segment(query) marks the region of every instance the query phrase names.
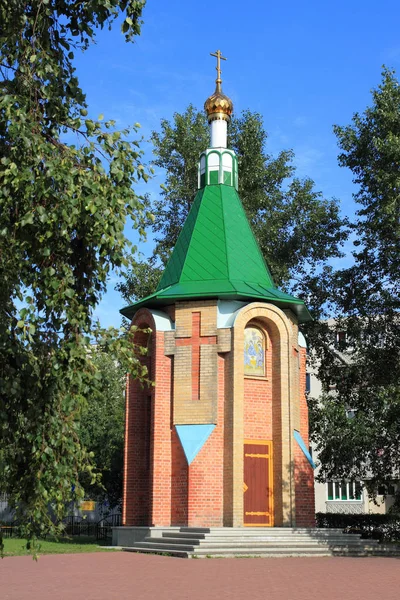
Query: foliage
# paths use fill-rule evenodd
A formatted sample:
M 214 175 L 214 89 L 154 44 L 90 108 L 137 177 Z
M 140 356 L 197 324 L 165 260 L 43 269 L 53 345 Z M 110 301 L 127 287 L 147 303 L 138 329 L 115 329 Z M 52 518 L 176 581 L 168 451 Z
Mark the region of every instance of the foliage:
M 126 302 L 133 302 L 134 300 L 144 298 L 153 293 L 157 287 L 163 271 L 163 267 L 155 263 L 156 259 L 156 254 L 149 260 L 136 260 L 133 264 L 128 276 L 118 283 L 117 288 Z
M 332 340 L 336 330 L 346 331 L 347 337 L 336 349 L 316 345 L 320 362 L 320 376 L 326 389 L 335 386 L 336 398 L 326 397 L 312 409 L 315 427 L 314 437 L 323 467 L 321 477 L 343 476 L 366 478 L 369 491 L 373 496 L 379 486 L 400 478 L 400 355 L 400 206 L 399 183 L 400 148 L 400 86 L 393 72 L 384 69 L 380 86 L 372 92 L 372 105 L 361 114 L 354 114 L 351 126 L 334 128 L 341 151 L 339 158 L 340 165 L 351 169 L 357 189 L 354 198 L 359 207 L 356 220 L 352 227 L 354 239 L 354 263 L 350 268 L 340 270 L 336 275 L 331 293 L 335 295 L 337 321 L 331 332 Z M 350 420 L 346 418 L 346 408 L 354 410 L 354 418 Z
M 379 540 L 385 542 L 400 541 L 400 518 L 398 515 L 386 514 L 354 514 L 332 513 L 316 513 L 316 519 L 317 527 L 328 528 L 341 529 L 348 533 L 354 533 L 361 534 L 361 538 L 370 538 Z
M 340 246 L 346 237 L 346 222 L 340 218 L 338 201 L 325 199 L 320 192 L 316 191 L 312 180 L 308 178 L 301 180 L 295 176 L 294 155 L 292 151 L 283 151 L 275 158 L 266 152 L 267 135 L 261 115 L 247 110 L 237 117 L 233 117 L 229 129 L 229 146 L 238 155 L 239 171 L 239 194 L 263 253 L 277 284 L 302 296 L 307 295 L 309 302 L 315 310 L 319 310 L 325 300 L 322 273 L 327 277 L 331 274 L 326 262 L 331 258 L 340 256 Z M 138 263 L 130 273 L 126 282 L 119 288 L 127 302 L 140 298 L 143 291 L 148 294 L 154 291 L 160 267 L 166 263 L 197 191 L 197 169 L 199 153 L 209 146 L 209 129 L 205 115 L 190 105 L 183 114 L 176 113 L 172 122 L 162 119 L 160 131 L 152 134 L 156 166 L 165 170 L 165 181 L 159 198 L 150 204 L 151 210 L 158 217 L 151 226 L 156 242 L 155 252 L 146 266 L 144 262 Z M 154 276 L 149 278 L 152 268 Z
M 125 398 L 124 393 L 126 382 L 126 371 L 113 357 L 106 353 L 94 350 L 93 363 L 99 378 L 88 403 L 82 414 L 80 439 L 86 449 L 94 454 L 93 460 L 96 470 L 101 476 L 101 480 L 96 482 L 92 485 L 88 482 L 84 483 L 85 492 L 93 498 L 107 500 L 111 509 L 122 502 L 122 480 L 123 458 Z
M 204 115 L 197 110 L 191 104 L 183 114 L 175 113 L 173 124 L 165 119 L 161 119 L 161 131 L 152 133 L 151 139 L 153 144 L 155 157 L 154 164 L 166 171 L 165 182 L 159 198 L 154 203 L 154 212 L 157 216 L 152 228 L 155 235 L 156 247 L 155 254 L 159 256 L 164 264 L 170 255 L 190 208 L 197 191 L 197 174 L 199 154 L 208 146 L 208 131 Z
M 26 525 L 24 534 L 29 537 L 55 530 L 48 512 L 49 504 L 57 521 L 61 518 L 73 485 L 78 498 L 84 495 L 77 476 L 84 470 L 94 479 L 93 465 L 79 438 L 79 420 L 87 400 L 91 399 L 98 376 L 88 348 L 94 338 L 99 346 L 119 355 L 121 364 L 136 376 L 143 377 L 145 373 L 130 345 L 132 338 L 115 331 L 104 331 L 95 326 L 93 312 L 105 289 L 110 269 L 120 270 L 130 264 L 124 228 L 129 219 L 141 233 L 148 217 L 143 200 L 136 195 L 132 185 L 139 179 L 147 179 L 138 142 L 132 138 L 138 127 L 117 131 L 114 122 L 89 118 L 85 96 L 79 85 L 73 64 L 75 52 L 84 50 L 94 41 L 96 28 L 108 26 L 122 13 L 124 18 L 122 28 L 128 41 L 140 32 L 140 16 L 144 2 L 132 0 L 99 0 L 77 3 L 70 0 L 34 0 L 28 4 L 11 0 L 4 0 L 0 7 L 0 157 L 0 435 L 2 450 L 0 470 L 0 489 L 10 496 Z

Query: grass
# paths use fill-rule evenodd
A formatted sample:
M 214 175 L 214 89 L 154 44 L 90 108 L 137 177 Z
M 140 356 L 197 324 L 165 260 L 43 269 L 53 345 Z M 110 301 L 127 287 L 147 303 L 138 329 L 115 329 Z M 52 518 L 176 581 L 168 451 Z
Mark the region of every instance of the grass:
M 77 538 L 66 538 L 39 540 L 40 546 L 38 553 L 39 555 L 52 554 L 62 554 L 79 553 L 98 552 L 113 551 L 112 549 L 100 547 L 107 543 L 103 541 L 98 541 L 93 538 L 81 536 Z M 22 556 L 31 555 L 31 551 L 26 549 L 26 540 L 19 538 L 4 538 L 4 556 L 8 557 L 13 556 Z

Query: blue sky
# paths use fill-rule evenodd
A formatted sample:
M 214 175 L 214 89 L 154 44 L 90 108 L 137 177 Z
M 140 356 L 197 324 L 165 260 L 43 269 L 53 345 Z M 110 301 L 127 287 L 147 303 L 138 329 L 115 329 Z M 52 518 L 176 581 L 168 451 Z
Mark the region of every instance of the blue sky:
M 179 0 L 148 0 L 143 17 L 142 35 L 132 44 L 126 44 L 117 22 L 111 31 L 99 31 L 96 45 L 77 57 L 76 66 L 81 85 L 86 94 L 90 112 L 93 117 L 103 112 L 106 119 L 116 118 L 119 128 L 139 121 L 142 134 L 147 140 L 152 130 L 158 129 L 161 117 L 170 119 L 174 112 L 182 112 L 190 102 L 200 108 L 215 86 L 215 59 L 208 55 L 219 48 L 228 59 L 223 65 L 223 89 L 233 100 L 236 114 L 247 108 L 262 113 L 269 138 L 267 150 L 273 154 L 288 148 L 294 149 L 299 176 L 310 176 L 325 196 L 340 199 L 343 214 L 354 214 L 353 188 L 350 172 L 337 166 L 338 148 L 332 130 L 333 124 L 348 125 L 354 112 L 364 110 L 371 100 L 370 90 L 379 84 L 382 64 L 400 70 L 400 5 L 393 0 L 352 0 L 324 3 L 311 0 L 302 3 L 292 0 L 276 3 L 259 0 L 245 3 L 234 0 L 219 5 Z M 117 280 L 111 277 L 107 293 L 96 312 L 103 325 L 119 325 L 122 301 L 114 289 Z M 163 174 L 159 172 L 153 181 L 138 190 L 157 195 Z M 150 254 L 152 246 L 150 239 L 138 247 L 145 254 Z M 137 244 L 138 240 L 135 232 L 127 229 L 127 235 Z M 147 160 L 151 159 L 147 143 Z

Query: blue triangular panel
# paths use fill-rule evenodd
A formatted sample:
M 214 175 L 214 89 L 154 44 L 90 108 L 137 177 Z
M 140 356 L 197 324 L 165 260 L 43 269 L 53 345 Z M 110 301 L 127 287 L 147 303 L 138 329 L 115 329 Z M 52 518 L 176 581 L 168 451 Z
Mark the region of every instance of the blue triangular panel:
M 205 443 L 216 426 L 213 424 L 207 424 L 203 425 L 176 425 L 176 429 L 189 466 Z
M 309 452 L 299 431 L 295 430 L 294 431 L 294 437 L 302 450 L 308 461 L 314 470 L 316 466 Z

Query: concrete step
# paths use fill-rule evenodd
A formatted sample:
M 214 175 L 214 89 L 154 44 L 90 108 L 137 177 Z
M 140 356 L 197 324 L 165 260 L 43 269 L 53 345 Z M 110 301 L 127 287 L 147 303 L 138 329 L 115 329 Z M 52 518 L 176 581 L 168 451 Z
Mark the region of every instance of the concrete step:
M 202 548 L 212 548 L 222 546 L 231 547 L 235 546 L 240 547 L 257 547 L 261 546 L 280 547 L 286 546 L 307 547 L 328 547 L 334 546 L 357 547 L 365 545 L 358 542 L 349 543 L 341 540 L 336 540 L 331 543 L 322 542 L 313 540 L 299 540 L 301 541 L 293 540 L 289 541 L 271 540 L 228 540 L 221 539 L 217 540 L 207 540 L 197 545 Z M 174 543 L 172 539 L 170 541 Z
M 260 527 L 213 527 L 209 528 L 197 527 L 191 527 L 181 526 L 179 531 L 186 533 L 210 533 L 212 534 L 220 532 L 224 534 L 234 533 L 260 533 Z M 320 534 L 328 534 L 332 533 L 337 534 L 343 534 L 342 529 L 338 528 L 334 529 L 320 528 L 300 528 L 278 527 L 264 527 L 262 531 L 268 531 L 268 533 L 278 535 L 282 533 L 299 534 L 305 533 Z
M 284 539 L 258 538 L 253 539 L 245 538 L 213 538 L 202 540 L 182 539 L 165 537 L 163 538 L 147 538 L 146 541 L 154 541 L 157 539 L 161 539 L 161 543 L 179 543 L 206 546 L 222 545 L 226 543 L 231 544 L 245 544 L 250 545 L 255 543 L 273 545 L 288 545 L 292 544 L 307 545 L 313 545 L 318 546 L 325 545 L 327 546 L 336 544 L 354 546 L 359 545 L 360 541 L 358 540 L 349 540 L 335 539 L 330 541 L 309 539 L 290 539 L 292 540 Z
M 211 537 L 255 537 L 259 535 L 267 535 L 271 537 L 283 537 L 287 538 L 300 537 L 309 537 L 326 539 L 338 536 L 344 536 L 354 538 L 359 538 L 360 534 L 346 534 L 339 530 L 316 530 L 306 529 L 299 531 L 283 528 L 276 529 L 272 528 L 265 528 L 260 533 L 260 528 L 255 529 L 247 528 L 232 528 L 226 529 L 214 528 L 208 531 L 205 530 L 201 532 L 196 529 L 182 528 L 179 532 L 175 532 L 170 535 L 184 535 L 196 537 L 200 536 Z
M 209 546 L 196 546 L 173 544 L 159 544 L 151 542 L 141 542 L 130 548 L 123 548 L 124 551 L 161 554 L 184 558 L 196 557 L 200 558 L 209 557 L 269 557 L 278 556 L 282 557 L 297 556 L 352 556 L 356 557 L 367 556 L 400 556 L 400 548 L 396 546 L 381 546 L 369 543 L 357 546 L 339 545 L 330 546 L 320 545 L 314 545 L 308 546 L 300 544 L 281 545 L 277 546 L 272 544 L 243 545 L 225 544 Z
M 165 530 L 162 534 L 162 537 L 174 538 L 185 539 L 195 539 L 199 540 L 206 539 L 207 534 L 194 533 L 190 532 L 165 532 Z
M 210 533 L 211 529 L 210 528 L 196 527 L 187 527 L 183 526 L 181 527 L 180 528 L 180 532 L 187 533 Z M 218 530 L 222 531 L 227 528 L 211 528 L 214 530 Z M 230 529 L 232 529 L 233 528 L 228 528 Z
M 337 543 L 331 546 L 327 544 L 321 544 L 310 542 L 290 542 L 292 543 L 281 542 L 269 543 L 264 541 L 240 542 L 230 542 L 222 541 L 215 543 L 192 544 L 186 543 L 176 543 L 176 540 L 154 539 L 148 538 L 143 542 L 139 542 L 134 545 L 135 548 L 163 548 L 167 551 L 183 550 L 190 551 L 200 551 L 213 554 L 220 549 L 247 552 L 251 553 L 259 549 L 269 549 L 277 551 L 283 549 L 301 551 L 328 551 L 333 548 L 339 551 L 341 549 L 352 549 L 362 551 L 375 548 L 373 545 L 357 545 L 350 547 L 346 544 Z
M 285 547 L 280 548 L 272 547 L 261 547 L 256 549 L 245 547 L 235 547 L 229 548 L 225 547 L 218 547 L 211 549 L 191 548 L 168 546 L 159 546 L 151 544 L 145 547 L 143 542 L 132 547 L 122 549 L 125 551 L 147 553 L 161 554 L 184 558 L 189 557 L 204 557 L 263 556 L 331 556 L 330 552 L 323 548 L 307 548 Z
M 144 541 L 138 542 L 131 547 L 122 549 L 126 551 L 162 554 L 176 557 L 189 558 L 248 556 L 262 557 L 285 556 L 400 556 L 400 546 L 392 545 L 380 545 L 376 540 L 362 540 L 359 535 L 345 534 L 339 529 L 331 530 L 313 529 L 263 528 L 262 532 L 259 528 L 202 528 L 183 527 L 178 530 L 171 531 L 167 528 L 157 530 L 158 537 L 147 536 Z
M 183 550 L 179 550 L 169 551 L 164 548 L 153 549 L 151 548 L 138 548 L 134 547 L 122 547 L 122 551 L 128 552 L 141 553 L 155 554 L 166 555 L 175 557 L 180 558 L 187 558 L 190 556 L 188 552 Z
M 341 556 L 357 557 L 372 556 L 400 556 L 400 551 L 394 552 L 393 550 L 387 551 L 374 548 L 366 549 L 351 549 L 345 550 L 342 548 L 327 549 L 323 548 L 319 549 L 300 550 L 296 548 L 258 548 L 255 550 L 216 548 L 211 552 L 206 549 L 204 550 L 197 548 L 193 551 L 160 547 L 143 548 L 129 547 L 122 549 L 123 551 L 164 555 L 182 558 L 212 558 L 245 557 L 261 557 L 265 558 L 282 557 L 318 557 Z
M 244 546 L 253 547 L 262 545 L 275 546 L 311 546 L 315 547 L 328 546 L 356 546 L 363 545 L 363 542 L 359 540 L 347 540 L 340 538 L 333 539 L 329 541 L 323 540 L 318 540 L 310 538 L 288 539 L 276 539 L 266 537 L 252 538 L 227 538 L 219 537 L 207 538 L 202 540 L 183 538 L 183 539 L 172 537 L 154 538 L 148 538 L 144 541 L 163 544 L 183 544 L 211 548 L 218 546 Z
M 204 541 L 200 539 L 194 538 L 181 538 L 174 536 L 168 537 L 170 536 L 164 536 L 162 537 L 149 537 L 145 538 L 144 542 L 150 542 L 156 544 L 173 544 L 192 545 L 190 546 L 198 545 Z
M 268 533 L 253 535 L 243 535 L 242 533 L 234 535 L 218 535 L 171 532 L 163 532 L 162 539 L 169 540 L 181 540 L 190 543 L 198 543 L 202 544 L 206 543 L 237 542 L 252 542 L 261 541 L 271 543 L 296 543 L 301 542 L 308 543 L 313 542 L 317 544 L 325 544 L 343 543 L 352 545 L 360 542 L 360 536 L 354 536 L 343 534 L 338 534 L 327 537 L 319 536 L 314 536 L 306 534 L 298 536 L 288 535 L 273 536 Z M 149 539 L 154 540 L 157 538 L 150 538 Z
M 340 549 L 347 549 L 352 550 L 365 549 L 365 545 L 350 545 L 342 543 L 329 544 L 307 543 L 277 543 L 265 542 L 243 543 L 237 542 L 233 543 L 221 542 L 216 544 L 202 544 L 197 546 L 193 546 L 194 550 L 200 549 L 203 550 L 208 550 L 212 552 L 217 548 L 235 548 L 246 549 L 250 551 L 259 548 L 274 548 L 278 549 L 287 548 L 296 548 L 300 550 L 314 549 L 318 550 L 322 550 L 324 549 L 328 551 L 333 548 Z M 369 546 L 366 548 L 370 549 L 376 548 L 376 546 Z
M 193 557 L 209 557 L 213 558 L 228 557 L 284 557 L 301 556 L 320 557 L 331 556 L 331 554 L 328 550 L 316 548 L 305 549 L 301 549 L 289 547 L 278 548 L 270 547 L 261 547 L 256 549 L 236 548 L 228 548 L 222 547 L 214 549 L 212 552 L 201 549 L 196 549 L 192 554 Z
M 146 541 L 141 542 L 137 542 L 131 547 L 136 550 L 149 549 L 153 549 L 158 550 L 165 552 L 183 551 L 192 552 L 196 546 L 189 544 L 161 543 L 149 541 L 153 538 L 146 538 Z

